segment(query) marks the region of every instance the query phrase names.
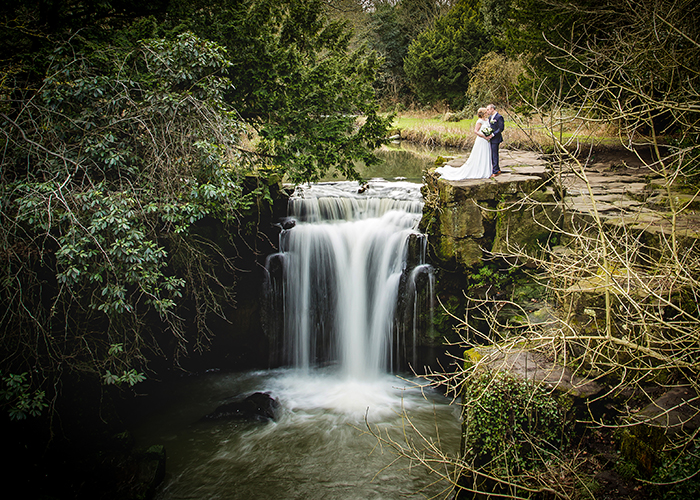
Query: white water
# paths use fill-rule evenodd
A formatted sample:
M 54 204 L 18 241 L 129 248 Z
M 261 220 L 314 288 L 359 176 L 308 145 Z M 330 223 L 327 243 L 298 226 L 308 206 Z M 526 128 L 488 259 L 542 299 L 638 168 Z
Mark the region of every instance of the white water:
M 279 259 L 283 264 L 282 306 L 284 310 L 284 351 L 290 364 L 304 370 L 329 362 L 338 362 L 342 375 L 351 380 L 372 380 L 391 369 L 397 361 L 393 359 L 397 328 L 396 321 L 402 275 L 407 282 L 402 291 L 414 295 L 410 298 L 411 311 L 420 311 L 415 281 L 420 272 L 432 274 L 431 269 L 421 261 L 415 269 L 407 269 L 407 258 L 410 235 L 421 237 L 416 229 L 421 216 L 423 203 L 418 184 L 403 182 L 372 181 L 365 193 L 358 193 L 358 185 L 352 182 L 320 184 L 298 189 L 289 204 L 289 215 L 297 224 L 281 233 Z M 412 343 L 415 339 L 416 322 L 412 321 Z
M 237 374 L 213 373 L 182 380 L 170 401 L 165 401 L 135 433 L 139 445 L 165 444 L 167 456 L 167 476 L 157 496 L 157 500 L 213 499 L 248 500 L 254 499 L 345 500 L 417 500 L 425 498 L 448 498 L 449 485 L 421 467 L 404 459 L 398 459 L 390 447 L 380 445 L 368 431 L 367 424 L 404 446 L 424 446 L 422 439 L 429 439 L 447 453 L 454 454 L 459 450 L 459 428 L 458 409 L 448 405 L 446 399 L 432 390 L 419 390 L 411 383 L 386 374 L 371 381 L 350 381 L 338 376 L 333 366 L 304 372 L 293 369 L 285 369 Z M 277 421 L 264 423 L 233 420 L 198 422 L 201 417 L 235 394 L 248 394 L 257 391 L 267 391 L 280 402 L 281 410 Z
M 425 438 L 450 454 L 459 450 L 459 412 L 440 394 L 388 373 L 392 369 L 405 373 L 407 366 L 398 366 L 399 351 L 408 362 L 416 349 L 398 349 L 397 342 L 415 342 L 419 324 L 416 311 L 420 310 L 419 277 L 427 275 L 428 297 L 432 295 L 432 268 L 423 262 L 424 248 L 408 264 L 409 238 L 420 237 L 416 230 L 421 214 L 422 202 L 417 184 L 373 181 L 368 191 L 358 195 L 356 183 L 338 183 L 313 186 L 300 190 L 290 202 L 290 216 L 297 224 L 281 233 L 280 253 L 268 260 L 282 268 L 281 276 L 272 276 L 268 285 L 276 306 L 283 308 L 282 341 L 289 368 L 239 374 L 211 373 L 182 382 L 171 399 L 136 432 L 142 445 L 165 444 L 168 456 L 168 477 L 158 493 L 159 500 L 186 499 L 383 499 L 448 498 L 450 486 L 413 462 L 397 458 L 389 446 L 379 446 L 367 426 L 402 445 L 422 447 Z M 200 422 L 200 418 L 230 398 L 258 391 L 266 392 L 281 403 L 279 419 L 268 423 L 233 421 Z M 403 333 L 397 325 L 397 317 L 405 327 Z

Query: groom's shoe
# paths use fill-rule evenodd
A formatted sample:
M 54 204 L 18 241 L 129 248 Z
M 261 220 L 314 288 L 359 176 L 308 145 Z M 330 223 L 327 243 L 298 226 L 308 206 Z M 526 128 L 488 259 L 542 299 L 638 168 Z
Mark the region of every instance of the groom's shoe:
M 503 171 L 499 170 L 495 172 L 494 172 L 491 177 L 492 177 L 492 178 L 497 176 L 501 174 L 502 172 Z

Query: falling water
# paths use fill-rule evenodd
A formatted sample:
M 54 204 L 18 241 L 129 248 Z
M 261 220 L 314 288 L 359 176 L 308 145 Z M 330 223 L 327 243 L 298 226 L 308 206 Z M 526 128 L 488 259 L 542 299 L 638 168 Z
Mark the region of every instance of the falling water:
M 166 443 L 168 455 L 168 477 L 158 493 L 157 500 L 177 500 L 185 498 L 264 498 L 297 499 L 322 498 L 332 500 L 365 499 L 401 500 L 431 497 L 444 499 L 450 490 L 430 472 L 398 458 L 367 431 L 371 429 L 404 446 L 420 445 L 422 438 L 452 454 L 459 450 L 459 409 L 449 405 L 445 397 L 406 375 L 407 362 L 415 362 L 415 345 L 428 320 L 432 297 L 432 268 L 425 263 L 426 243 L 416 228 L 421 217 L 422 201 L 418 184 L 372 181 L 368 190 L 360 194 L 356 183 L 319 184 L 299 189 L 289 202 L 289 219 L 284 222 L 280 240 L 280 252 L 267 260 L 268 334 L 277 339 L 278 369 L 236 374 L 214 373 L 181 381 L 171 402 L 143 424 L 137 436 L 143 445 Z M 258 391 L 267 392 L 281 404 L 278 419 L 265 424 L 237 420 L 206 422 L 198 420 L 228 398 Z M 404 372 L 402 377 L 393 376 L 389 371 Z
M 298 368 L 306 369 L 336 361 L 342 373 L 350 379 L 372 379 L 399 365 L 401 352 L 411 350 L 410 361 L 415 359 L 415 346 L 423 302 L 431 303 L 432 269 L 425 262 L 425 240 L 416 229 L 421 216 L 423 203 L 418 184 L 403 182 L 372 181 L 366 191 L 360 193 L 356 184 L 351 182 L 320 184 L 297 189 L 289 204 L 289 218 L 280 237 L 280 253 L 270 258 L 267 269 L 280 269 L 282 283 L 270 287 L 282 291 L 272 304 L 282 310 L 283 352 L 287 363 Z M 416 287 L 421 274 L 428 276 L 428 301 L 419 300 L 427 296 Z M 409 341 L 410 349 L 400 343 Z

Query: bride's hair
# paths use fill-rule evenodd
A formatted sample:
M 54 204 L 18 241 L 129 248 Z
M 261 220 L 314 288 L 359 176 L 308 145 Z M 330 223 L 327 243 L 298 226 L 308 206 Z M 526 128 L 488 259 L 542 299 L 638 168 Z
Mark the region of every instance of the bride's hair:
M 486 116 L 487 110 L 488 109 L 481 107 L 483 108 L 478 108 L 477 112 L 477 116 L 480 118 L 484 118 Z

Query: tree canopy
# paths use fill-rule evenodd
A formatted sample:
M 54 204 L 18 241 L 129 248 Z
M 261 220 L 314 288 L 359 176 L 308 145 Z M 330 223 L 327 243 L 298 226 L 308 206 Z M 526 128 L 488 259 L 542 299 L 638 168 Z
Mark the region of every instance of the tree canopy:
M 455 109 L 461 109 L 466 102 L 465 95 L 469 82 L 469 72 L 493 46 L 491 39 L 479 17 L 478 4 L 472 0 L 462 0 L 457 2 L 451 10 L 435 21 L 434 27 L 419 34 L 410 44 L 404 63 L 404 67 L 411 84 L 421 102 L 434 103 L 444 100 Z
M 2 123 L 0 201 L 3 288 L 0 296 L 6 312 L 0 321 L 5 334 L 0 341 L 6 403 L 17 419 L 41 407 L 46 387 L 55 385 L 61 373 L 74 371 L 96 375 L 106 384 L 134 384 L 143 379 L 149 358 L 166 355 L 172 359 L 208 342 L 207 316 L 220 313 L 222 301 L 233 302 L 234 268 L 216 243 L 193 234 L 199 222 L 206 217 L 241 233 L 252 231 L 240 219 L 269 197 L 267 182 L 248 184 L 245 176 L 278 174 L 294 182 L 312 181 L 332 171 L 349 178 L 357 178 L 354 161 L 377 162 L 373 150 L 384 141 L 388 120 L 379 115 L 372 85 L 379 62 L 374 52 L 350 47 L 351 35 L 344 22 L 328 20 L 321 0 L 227 0 L 214 8 L 208 2 L 166 1 L 158 2 L 12 1 L 2 6 L 0 117 Z M 197 305 L 190 324 L 181 308 L 186 298 Z

